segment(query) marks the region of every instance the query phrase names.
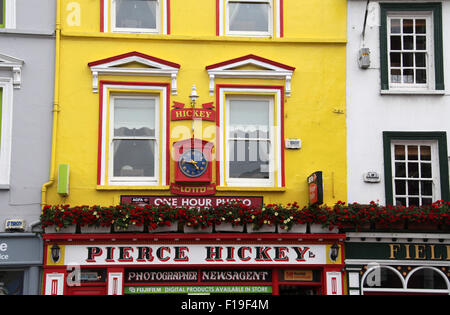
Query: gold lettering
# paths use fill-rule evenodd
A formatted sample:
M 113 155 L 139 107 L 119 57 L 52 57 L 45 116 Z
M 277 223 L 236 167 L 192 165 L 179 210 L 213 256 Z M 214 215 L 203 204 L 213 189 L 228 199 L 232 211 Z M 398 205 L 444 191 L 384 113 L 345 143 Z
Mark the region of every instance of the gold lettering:
M 403 245 L 405 246 L 405 259 L 411 259 L 410 254 L 410 245 L 408 244 Z
M 389 244 L 390 250 L 390 257 L 388 258 L 392 259 L 396 259 L 395 254 L 397 254 L 399 250 L 400 246 L 399 244 Z
M 425 245 L 414 245 L 415 249 L 415 259 L 425 259 Z
M 209 118 L 210 118 L 211 114 L 211 112 L 209 111 L 206 112 L 206 117 Z
M 439 260 L 442 259 L 442 252 L 440 256 L 441 257 L 435 257 L 435 245 L 430 245 L 431 253 L 431 260 L 437 260 L 435 259 Z

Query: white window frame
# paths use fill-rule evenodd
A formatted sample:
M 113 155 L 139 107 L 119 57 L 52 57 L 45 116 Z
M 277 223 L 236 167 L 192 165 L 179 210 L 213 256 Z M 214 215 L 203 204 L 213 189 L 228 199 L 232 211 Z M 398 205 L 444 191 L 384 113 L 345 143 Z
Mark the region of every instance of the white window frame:
M 12 141 L 12 119 L 13 89 L 13 80 L 9 78 L 0 77 L 0 89 L 2 89 L 1 120 L 0 126 L 1 130 L 0 149 L 0 189 L 8 189 L 10 182 L 11 151 Z
M 225 23 L 226 35 L 233 36 L 253 36 L 268 37 L 273 35 L 273 13 L 274 15 L 273 8 L 273 0 L 226 0 L 225 7 Z M 230 13 L 230 3 L 238 3 L 241 2 L 267 3 L 269 5 L 268 20 L 268 32 L 250 31 L 231 31 L 230 28 L 229 11 Z
M 160 153 L 160 124 L 159 120 L 160 114 L 160 97 L 154 94 L 142 95 L 122 94 L 114 93 L 110 95 L 109 140 L 109 158 L 108 162 L 109 184 L 122 184 L 133 185 L 131 184 L 139 185 L 143 183 L 150 185 L 158 185 L 159 181 L 159 165 L 160 161 L 159 157 Z M 154 173 L 153 177 L 136 176 L 134 177 L 118 176 L 114 176 L 114 140 L 121 138 L 131 139 L 131 137 L 114 137 L 114 122 L 115 100 L 120 98 L 135 99 L 153 99 L 155 102 L 155 137 L 137 137 L 138 140 L 155 140 Z
M 402 91 L 409 92 L 434 90 L 435 82 L 435 70 L 434 35 L 434 30 L 433 13 L 428 11 L 421 12 L 417 11 L 412 12 L 404 11 L 399 12 L 389 12 L 386 17 L 387 26 L 386 27 L 387 44 L 388 74 L 389 89 L 395 91 Z M 401 50 L 401 53 L 405 53 L 426 52 L 426 75 L 427 83 L 398 83 L 392 82 L 391 75 L 391 57 L 390 59 L 391 47 L 390 39 L 391 33 L 391 19 L 425 19 L 427 24 L 426 34 L 425 32 L 426 40 L 426 50 L 417 51 L 415 50 Z M 415 64 L 415 58 L 413 57 L 414 66 Z M 414 76 L 416 79 L 416 75 L 414 71 Z M 411 69 L 415 70 L 415 66 Z M 400 34 L 403 34 L 402 29 Z M 398 50 L 393 52 L 399 52 Z
M 110 0 L 111 20 L 111 28 L 112 32 L 129 33 L 139 33 L 156 34 L 160 34 L 161 32 L 161 0 L 155 0 L 156 2 L 156 27 L 155 29 L 149 28 L 134 28 L 116 27 L 115 22 L 116 24 L 116 8 L 117 0 Z M 165 5 L 165 0 L 164 3 Z
M 284 167 L 282 153 L 283 146 L 282 131 L 282 107 L 282 103 L 284 99 L 282 90 L 278 87 L 265 87 L 227 86 L 219 88 L 217 106 L 219 130 L 217 139 L 218 155 L 217 159 L 219 176 L 217 180 L 219 187 L 235 187 L 238 185 L 229 185 L 227 181 L 226 169 L 227 167 L 224 155 L 228 154 L 226 143 L 226 127 L 226 97 L 236 95 L 262 96 L 273 97 L 274 105 L 274 113 L 273 118 L 276 122 L 276 126 L 274 126 L 272 135 L 275 142 L 273 142 L 275 147 L 273 151 L 274 155 L 274 173 L 276 170 L 276 179 L 274 175 L 272 184 L 267 180 L 267 186 L 260 186 L 251 179 L 245 182 L 241 182 L 239 186 L 246 187 L 265 187 L 280 188 L 284 187 Z
M 0 30 L 5 29 L 15 29 L 16 27 L 16 0 L 6 0 L 5 3 L 5 9 L 4 7 L 5 13 L 4 17 L 5 15 L 4 27 L 0 29 Z
M 408 181 L 407 174 L 405 178 L 397 178 L 395 175 L 395 145 L 418 145 L 416 146 L 424 145 L 431 146 L 431 157 L 432 187 L 433 191 L 432 198 L 432 202 L 434 202 L 441 199 L 440 167 L 439 162 L 439 153 L 438 140 L 392 140 L 390 146 L 391 144 L 391 158 L 392 180 L 392 190 L 393 202 L 396 206 L 396 198 L 404 198 L 408 199 L 410 195 L 409 194 L 397 196 L 396 191 L 395 180 L 398 179 Z M 419 185 L 419 203 L 422 204 L 421 196 L 420 191 L 420 183 Z M 405 152 L 405 160 L 401 160 L 408 164 L 408 158 Z M 420 170 L 420 160 L 418 156 L 419 168 Z M 418 178 L 419 182 L 420 182 L 421 178 Z M 409 205 L 409 201 L 405 206 Z
M 235 100 L 246 101 L 257 101 L 262 100 L 269 101 L 269 136 L 268 140 L 270 144 L 268 165 L 269 169 L 269 179 L 251 178 L 230 178 L 230 168 L 229 166 L 230 162 L 229 158 L 230 148 L 230 141 L 238 139 L 230 139 L 229 130 L 229 126 L 230 118 L 226 120 L 225 140 L 226 144 L 226 179 L 228 186 L 239 186 L 248 187 L 252 186 L 269 187 L 274 186 L 274 182 L 275 158 L 274 154 L 275 148 L 275 139 L 274 135 L 275 131 L 274 124 L 274 103 L 273 96 L 240 95 L 230 95 L 226 97 L 226 107 L 227 117 L 230 117 L 230 109 L 231 111 L 230 101 Z M 253 141 L 257 141 L 255 138 Z
M 98 165 L 97 185 L 101 189 L 107 186 L 164 186 L 168 185 L 167 170 L 167 157 L 168 153 L 167 140 L 169 136 L 167 129 L 167 110 L 169 106 L 168 101 L 168 92 L 169 86 L 163 86 L 156 84 L 137 85 L 131 82 L 113 82 L 101 83 L 100 110 L 101 114 L 99 118 L 101 127 L 100 131 Z M 158 144 L 159 156 L 158 154 L 159 161 L 158 168 L 159 172 L 155 174 L 157 181 L 137 181 L 133 182 L 115 181 L 110 181 L 110 167 L 109 163 L 110 159 L 107 154 L 109 146 L 110 130 L 107 128 L 108 122 L 111 123 L 109 112 L 110 108 L 110 95 L 117 92 L 128 94 L 137 94 L 155 95 L 159 94 L 160 100 L 159 105 L 160 105 L 158 117 L 159 121 L 159 140 Z

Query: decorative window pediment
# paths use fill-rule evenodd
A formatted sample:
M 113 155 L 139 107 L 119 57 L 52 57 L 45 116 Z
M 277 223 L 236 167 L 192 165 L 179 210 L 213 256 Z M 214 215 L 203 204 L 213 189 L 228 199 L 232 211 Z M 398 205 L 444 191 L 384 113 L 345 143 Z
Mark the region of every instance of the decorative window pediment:
M 0 69 L 8 69 L 12 71 L 12 73 L 13 85 L 15 89 L 19 89 L 21 86 L 21 70 L 24 63 L 24 61 L 7 55 L 1 54 L 0 55 Z
M 245 56 L 210 65 L 206 67 L 209 77 L 209 87 L 210 95 L 214 95 L 215 77 L 226 78 L 251 78 L 274 79 L 285 79 L 285 90 L 286 96 L 290 96 L 291 90 L 291 79 L 295 68 L 281 63 L 250 54 Z
M 99 75 L 123 75 L 146 76 L 165 76 L 171 78 L 171 90 L 173 95 L 177 95 L 177 76 L 180 66 L 181 65 L 175 63 L 154 57 L 137 52 L 128 53 L 108 58 L 88 63 L 93 76 L 93 92 L 97 94 L 98 90 Z

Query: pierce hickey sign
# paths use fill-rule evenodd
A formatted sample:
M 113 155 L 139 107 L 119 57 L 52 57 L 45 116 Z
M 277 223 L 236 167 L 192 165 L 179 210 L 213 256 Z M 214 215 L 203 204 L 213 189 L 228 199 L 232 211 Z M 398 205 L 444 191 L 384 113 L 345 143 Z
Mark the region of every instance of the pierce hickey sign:
M 287 264 L 312 264 L 316 265 L 327 264 L 327 246 L 315 244 L 309 245 L 265 245 L 245 244 L 221 245 L 199 244 L 187 244 L 141 245 L 105 245 L 66 245 L 64 255 L 66 264 L 75 262 L 81 265 L 118 265 L 122 264 L 133 265 L 216 265 L 236 265 Z

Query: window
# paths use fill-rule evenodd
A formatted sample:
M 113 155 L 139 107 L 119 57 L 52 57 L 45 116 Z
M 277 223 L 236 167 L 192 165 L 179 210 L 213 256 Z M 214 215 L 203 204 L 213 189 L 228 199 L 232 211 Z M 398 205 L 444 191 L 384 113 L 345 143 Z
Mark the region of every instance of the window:
M 5 189 L 9 188 L 10 163 L 11 155 L 11 129 L 12 113 L 11 109 L 12 101 L 12 90 L 13 88 L 12 79 L 6 78 L 0 78 L 0 189 L 5 188 Z
M 273 186 L 274 163 L 273 152 L 273 98 L 269 97 L 253 97 L 231 96 L 227 98 L 227 117 L 228 117 L 226 129 L 227 157 L 226 164 L 227 168 L 227 181 L 228 185 L 246 186 Z
M 394 192 L 394 201 L 396 205 L 402 205 L 407 206 L 431 204 L 433 200 L 437 200 L 436 196 L 440 195 L 439 190 L 439 177 L 433 178 L 433 174 L 438 174 L 437 145 L 436 141 L 424 141 L 420 142 L 412 141 L 391 141 L 391 147 L 393 154 L 393 168 L 394 172 L 393 176 Z
M 116 95 L 111 97 L 110 138 L 110 167 L 110 181 L 134 182 L 138 181 L 157 182 L 159 153 L 158 147 L 159 131 L 158 122 L 159 96 L 131 96 Z
M 283 19 L 283 6 L 284 0 L 247 0 L 243 1 L 237 0 L 217 0 L 216 31 L 216 36 L 221 36 L 225 35 L 232 36 L 252 36 L 271 37 L 269 36 L 283 37 L 284 30 Z
M 228 0 L 227 9 L 227 33 L 230 35 L 241 35 L 245 34 L 250 35 L 270 35 L 271 31 L 271 16 L 272 12 L 271 7 L 271 1 L 254 1 L 250 0 L 244 1 Z
M 170 94 L 177 95 L 177 76 L 180 65 L 172 62 L 137 52 L 132 52 L 87 63 L 92 73 L 92 87 L 94 93 L 99 93 L 99 133 L 98 152 L 97 189 L 120 189 L 119 185 L 126 185 L 127 189 L 137 185 L 139 190 L 144 186 L 153 186 L 147 189 L 166 189 L 170 179 L 170 174 L 168 166 L 170 162 L 170 156 L 168 152 L 169 144 Z M 150 77 L 156 76 L 165 78 L 165 82 L 153 82 L 136 80 L 128 81 L 119 81 L 122 76 L 135 76 L 139 77 L 144 75 Z M 112 75 L 119 78 L 118 81 L 100 80 L 103 75 Z M 127 67 L 131 63 L 139 66 Z
M 426 205 L 438 200 L 448 200 L 449 184 L 448 173 L 446 133 L 422 132 L 413 133 L 405 132 L 385 132 L 384 137 L 385 155 L 386 203 L 389 204 L 409 206 L 420 205 Z
M 98 189 L 118 189 L 122 186 L 133 189 L 140 189 L 145 186 L 151 189 L 159 189 L 168 185 L 170 177 L 168 165 L 170 161 L 168 150 L 169 128 L 168 130 L 170 83 L 105 81 L 101 80 L 99 84 L 100 103 L 99 114 L 99 145 L 97 181 Z
M 444 86 L 443 80 L 441 4 L 386 4 L 381 5 L 381 32 L 380 37 L 382 90 L 401 91 L 405 92 L 443 90 Z
M 101 18 L 100 31 L 105 32 L 143 33 L 154 34 L 170 34 L 170 0 L 101 0 L 100 5 Z
M 24 280 L 24 270 L 0 270 L 0 295 L 24 295 L 24 286 L 23 288 Z
M 138 32 L 159 33 L 160 16 L 159 1 L 157 0 L 112 0 L 111 15 L 112 30 L 119 32 Z
M 284 90 L 282 86 L 256 86 L 234 85 L 217 85 L 217 109 L 219 132 L 217 136 L 216 162 L 217 172 L 216 176 L 218 189 L 228 189 L 232 190 L 236 187 L 251 188 L 259 187 L 278 188 L 283 189 L 285 183 L 284 172 L 284 135 L 283 108 Z
M 5 15 L 6 10 L 5 1 L 7 0 L 0 0 L 0 28 L 4 28 L 5 26 L 5 21 L 6 13 Z

